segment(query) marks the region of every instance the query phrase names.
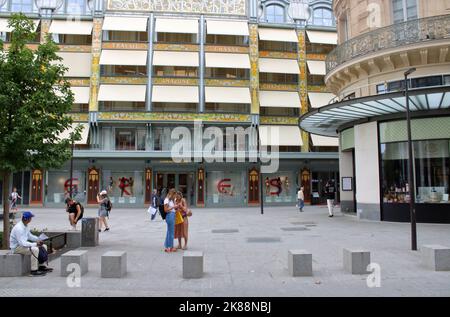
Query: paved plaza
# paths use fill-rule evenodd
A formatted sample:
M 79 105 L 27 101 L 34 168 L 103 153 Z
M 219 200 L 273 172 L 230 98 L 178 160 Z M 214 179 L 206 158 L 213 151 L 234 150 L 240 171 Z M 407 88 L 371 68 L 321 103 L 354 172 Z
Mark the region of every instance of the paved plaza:
M 205 273 L 202 279 L 182 279 L 182 252 L 168 254 L 163 252 L 163 243 L 167 227 L 159 216 L 153 223 L 144 209 L 113 209 L 110 219 L 111 232 L 100 232 L 100 246 L 88 249 L 89 272 L 81 277 L 81 287 L 67 287 L 66 278 L 60 276 L 60 257 L 49 263 L 56 270 L 44 277 L 0 278 L 0 296 L 226 296 L 286 296 L 290 297 L 319 296 L 450 296 L 450 272 L 434 272 L 422 265 L 420 252 L 410 251 L 410 224 L 360 221 L 355 217 L 337 212 L 334 218 L 329 218 L 325 206 L 307 206 L 302 214 L 294 207 L 267 207 L 263 216 L 257 208 L 194 209 L 190 222 L 189 251 L 204 251 L 205 261 Z M 367 275 L 352 275 L 343 270 L 343 248 L 359 247 L 371 251 L 371 260 L 381 266 L 381 288 L 368 288 L 366 281 Z M 101 278 L 100 256 L 109 250 L 123 250 L 127 252 L 128 262 L 128 273 L 123 279 Z M 37 209 L 32 209 L 36 216 L 30 226 L 51 231 L 66 230 L 68 226 L 67 215 L 62 209 Z M 289 249 L 306 249 L 313 254 L 313 277 L 290 277 L 288 270 L 288 253 Z M 418 224 L 418 245 L 439 244 L 450 246 L 450 225 Z M 96 209 L 85 209 L 85 217 L 96 216 Z

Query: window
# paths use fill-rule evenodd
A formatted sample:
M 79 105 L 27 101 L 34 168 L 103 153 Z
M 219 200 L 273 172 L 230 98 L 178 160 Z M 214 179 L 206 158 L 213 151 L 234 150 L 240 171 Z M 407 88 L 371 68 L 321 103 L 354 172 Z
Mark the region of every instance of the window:
M 89 112 L 89 104 L 73 104 L 71 108 L 70 112 L 77 113 L 85 113 Z
M 154 66 L 153 69 L 153 75 L 157 77 L 196 77 L 198 76 L 198 72 L 197 67 L 193 67 L 173 66 Z
M 154 102 L 152 105 L 152 111 L 157 112 L 197 112 L 197 104 L 195 103 L 170 103 Z
M 249 41 L 247 36 L 243 36 L 223 35 L 212 35 L 210 34 L 206 36 L 206 44 L 221 45 L 248 45 Z
M 103 31 L 103 41 L 108 42 L 106 41 L 125 42 L 148 42 L 148 36 L 147 32 L 143 32 L 121 31 Z
M 314 75 L 308 74 L 307 81 L 308 81 L 308 85 L 320 86 L 324 86 L 325 84 L 325 79 L 324 81 L 325 76 L 321 75 Z
M 250 106 L 249 104 L 245 104 L 223 103 L 207 103 L 206 102 L 205 107 L 206 112 L 223 113 L 250 113 Z
M 417 88 L 435 86 L 441 86 L 442 84 L 442 76 L 428 76 L 430 77 L 415 78 L 411 79 L 411 87 L 413 88 Z
M 444 85 L 450 85 L 450 75 L 445 75 L 444 78 Z
M 242 69 L 222 68 L 206 68 L 205 77 L 208 78 L 218 78 L 235 79 L 248 80 L 250 77 L 250 71 L 247 69 Z
M 282 6 L 276 5 L 270 5 L 266 7 L 266 21 L 272 23 L 284 23 L 285 21 L 285 16 L 284 9 Z
M 69 14 L 73 14 L 84 15 L 86 12 L 86 2 L 88 1 L 82 0 L 66 0 L 66 12 Z
M 335 20 L 332 11 L 328 9 L 322 8 L 320 8 L 313 11 L 313 25 L 330 26 L 334 26 L 335 24 Z
M 418 17 L 417 10 L 417 0 L 392 0 L 393 16 L 393 22 L 395 23 L 399 23 L 419 18 Z
M 145 111 L 145 102 L 138 102 L 116 101 L 100 101 L 99 104 L 100 111 L 128 111 L 132 112 L 139 111 Z
M 176 127 L 172 126 L 163 126 L 165 127 L 158 126 L 154 126 L 152 132 L 153 140 L 154 142 L 153 147 L 154 151 L 171 151 L 174 144 L 179 143 L 179 139 L 172 139 L 171 136 L 172 130 Z M 189 127 L 186 127 L 190 130 L 191 134 L 191 139 L 194 134 L 193 128 Z M 192 145 L 192 138 L 191 140 L 191 147 Z
M 260 42 L 259 40 L 259 50 L 262 51 L 266 50 L 269 51 L 291 52 L 297 52 L 297 43 L 285 42 L 269 41 L 265 41 L 261 40 Z
M 147 67 L 145 66 L 122 65 L 102 65 L 101 68 L 101 75 L 104 76 L 131 76 L 135 77 L 142 76 L 146 76 L 147 74 Z
M 260 82 L 267 83 L 289 84 L 294 84 L 298 83 L 298 75 L 296 74 L 289 74 L 269 73 L 261 73 L 259 74 L 260 80 Z
M 260 110 L 260 115 L 267 116 L 294 116 L 294 117 L 299 115 L 299 108 L 277 107 L 261 107 Z
M 115 150 L 135 151 L 136 150 L 141 151 L 145 151 L 145 144 L 146 134 L 145 130 L 141 129 L 123 128 L 116 128 L 115 131 Z
M 196 44 L 197 42 L 197 35 L 195 34 L 170 33 L 157 33 L 157 42 L 164 43 L 176 43 L 181 44 L 179 43 L 190 44 Z
M 66 34 L 52 34 L 52 38 L 54 42 L 58 44 L 73 45 L 91 45 L 92 43 L 92 36 L 90 35 L 86 35 Z
M 11 11 L 14 12 L 33 12 L 33 0 L 11 0 Z

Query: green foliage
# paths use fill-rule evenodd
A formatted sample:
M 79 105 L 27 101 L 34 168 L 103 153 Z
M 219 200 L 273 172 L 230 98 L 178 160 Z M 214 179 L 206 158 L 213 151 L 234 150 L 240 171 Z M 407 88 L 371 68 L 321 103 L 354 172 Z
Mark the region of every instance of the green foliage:
M 9 25 L 13 30 L 11 36 L 11 43 L 7 47 L 0 43 L 0 170 L 7 173 L 32 168 L 57 168 L 70 158 L 70 139 L 59 140 L 58 135 L 71 126 L 72 119 L 65 115 L 70 109 L 74 99 L 69 82 L 62 77 L 67 69 L 60 63 L 61 59 L 56 53 L 58 48 L 48 35 L 45 43 L 38 46 L 37 50 L 33 51 L 25 45 L 35 38 L 34 26 L 33 22 L 22 14 L 14 14 L 9 21 Z M 80 139 L 80 128 L 71 136 L 76 140 Z

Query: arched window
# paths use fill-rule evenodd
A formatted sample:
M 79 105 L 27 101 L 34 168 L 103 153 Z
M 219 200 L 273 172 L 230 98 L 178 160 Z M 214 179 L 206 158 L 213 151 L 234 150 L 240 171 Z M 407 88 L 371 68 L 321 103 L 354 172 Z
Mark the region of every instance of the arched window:
M 279 5 L 268 5 L 266 8 L 266 18 L 267 22 L 274 23 L 284 23 L 285 21 L 285 12 L 283 7 Z
M 33 12 L 33 0 L 11 0 L 11 12 L 25 12 L 23 13 L 29 12 Z
M 319 8 L 314 10 L 313 15 L 313 25 L 331 26 L 335 26 L 335 19 L 331 10 L 324 8 Z

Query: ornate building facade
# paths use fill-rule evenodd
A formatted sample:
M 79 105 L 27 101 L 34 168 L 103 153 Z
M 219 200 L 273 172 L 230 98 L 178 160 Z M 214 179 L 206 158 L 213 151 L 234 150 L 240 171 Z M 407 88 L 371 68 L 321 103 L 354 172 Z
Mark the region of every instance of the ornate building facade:
M 418 222 L 450 222 L 449 186 L 450 182 L 450 53 L 450 1 L 444 0 L 427 1 L 423 0 L 367 0 L 363 1 L 337 0 L 332 3 L 337 23 L 339 45 L 327 57 L 326 83 L 331 92 L 337 95 L 335 102 L 317 111 L 311 111 L 301 117 L 300 127 L 312 133 L 340 137 L 340 173 L 342 178 L 341 195 L 341 208 L 350 212 L 356 212 L 360 218 L 389 221 L 410 221 L 410 183 L 408 173 L 408 133 L 406 117 L 407 99 L 411 111 L 412 155 L 416 217 Z M 405 96 L 407 86 L 410 98 Z
M 0 35 L 7 48 L 10 34 L 6 20 L 12 12 L 23 12 L 35 21 L 38 36 L 35 45 L 49 33 L 60 48 L 59 53 L 68 69 L 66 75 L 72 85 L 76 101 L 70 114 L 76 123 L 83 125 L 83 138 L 75 145 L 72 184 L 70 189 L 69 163 L 59 170 L 33 170 L 16 173 L 8 187 L 16 186 L 24 198 L 24 204 L 58 206 L 63 204 L 64 193 L 71 190 L 87 204 L 95 204 L 96 193 L 107 188 L 115 206 L 143 206 L 149 203 L 152 190 L 175 186 L 184 193 L 191 205 L 214 207 L 258 205 L 261 199 L 260 179 L 264 179 L 262 190 L 265 204 L 295 204 L 297 187 L 304 184 L 308 202 L 320 204 L 323 181 L 338 178 L 337 139 L 311 135 L 298 128 L 298 117 L 309 110 L 326 104 L 335 96 L 327 92 L 324 82 L 326 55 L 337 45 L 337 35 L 330 0 L 301 1 L 271 0 L 264 1 L 250 0 L 138 0 L 57 0 L 48 2 L 37 0 L 0 0 Z M 279 149 L 279 169 L 275 172 L 261 173 L 261 164 L 249 158 L 249 153 L 257 149 L 257 142 L 250 135 L 242 145 L 231 131 L 251 127 L 257 131 L 263 145 Z M 220 152 L 219 159 L 211 162 L 201 156 L 209 142 L 205 137 L 213 127 L 218 128 L 223 134 L 224 151 Z M 174 162 L 172 152 L 177 141 L 173 136 L 180 128 L 191 135 L 189 156 L 180 162 Z M 225 160 L 238 152 L 246 153 L 244 160 Z

